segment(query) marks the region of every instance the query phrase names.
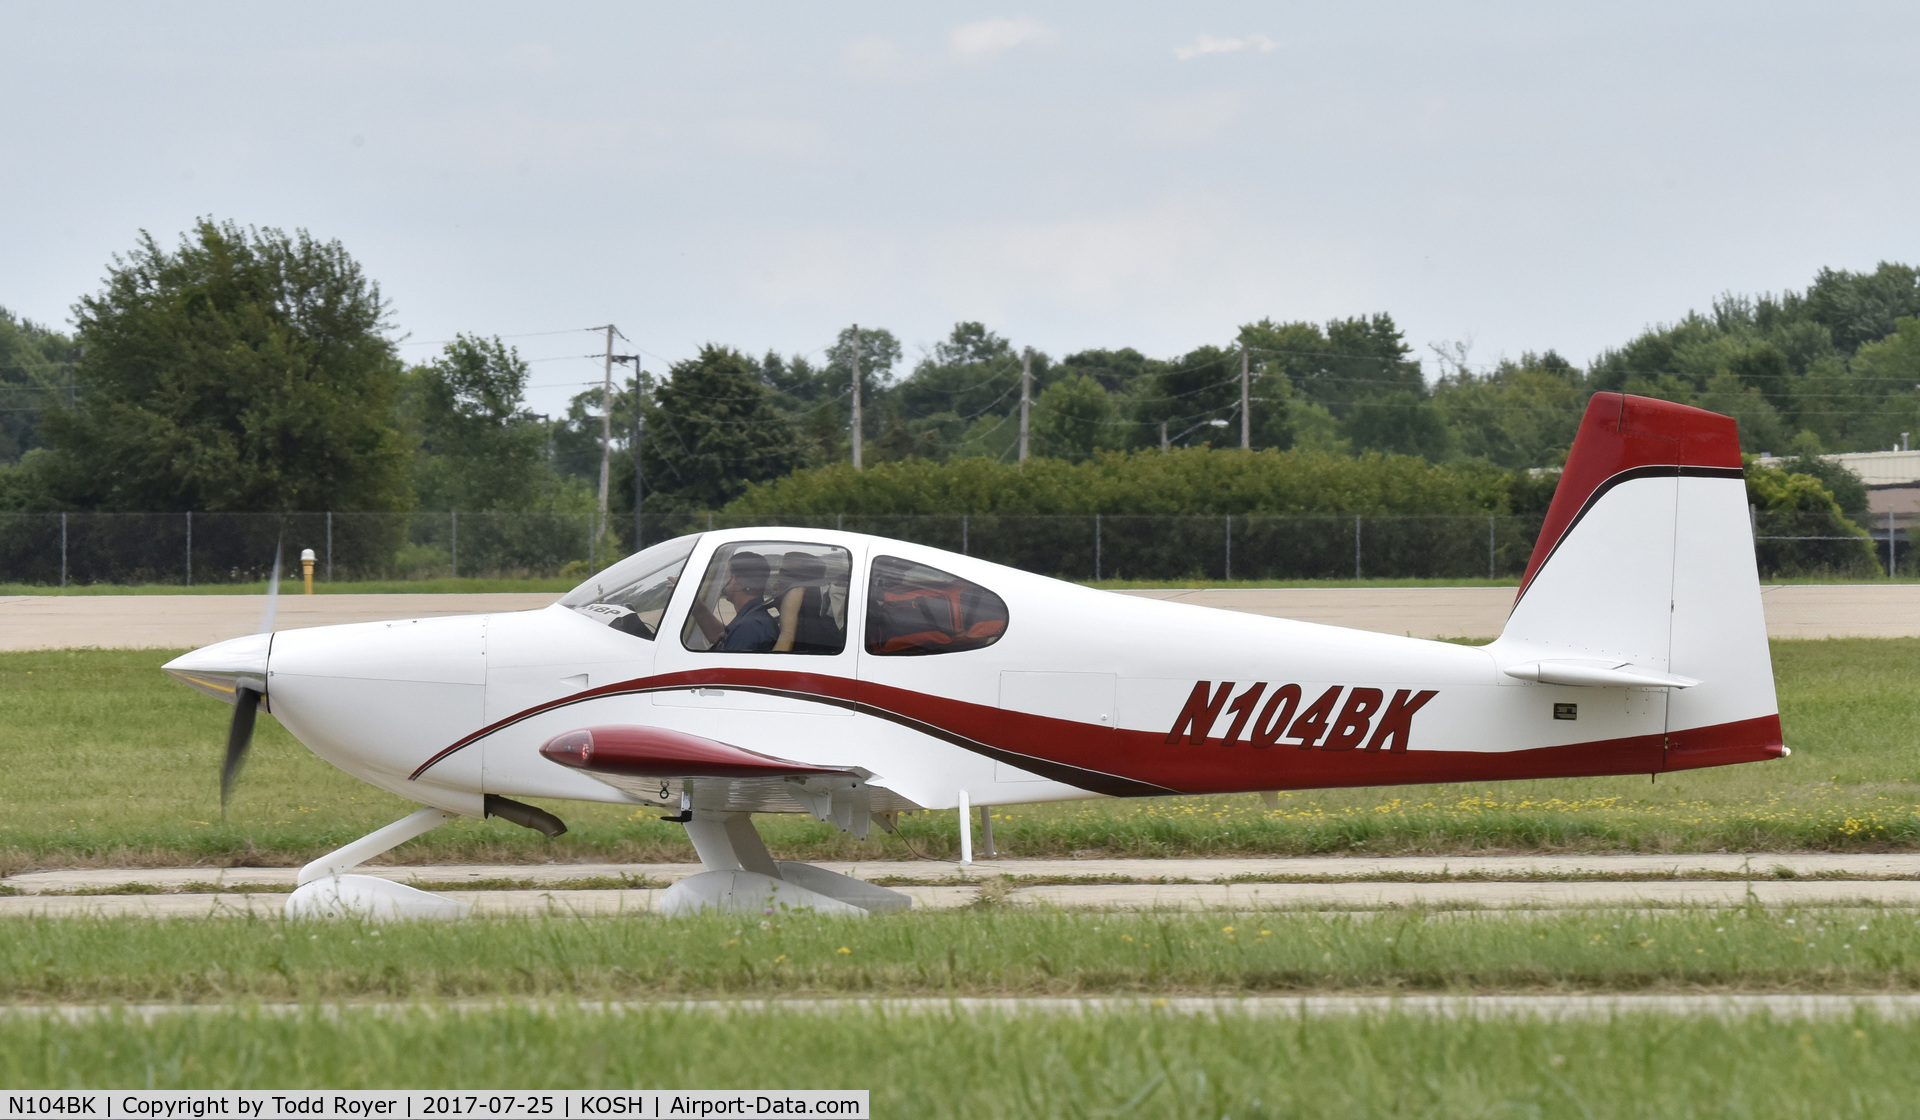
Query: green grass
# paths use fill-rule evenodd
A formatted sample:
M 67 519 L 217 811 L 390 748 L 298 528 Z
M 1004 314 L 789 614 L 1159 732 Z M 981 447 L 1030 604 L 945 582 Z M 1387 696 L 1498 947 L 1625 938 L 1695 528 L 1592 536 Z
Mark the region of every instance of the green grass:
M 112 1086 L 170 1088 L 868 1088 L 874 1117 L 1425 1117 L 1888 1117 L 1910 1115 L 1920 1094 L 1920 1024 L 1860 1019 L 1836 1022 L 1621 1017 L 1608 1022 L 1444 1021 L 1392 1016 L 1298 1020 L 1245 1018 L 1187 1019 L 1147 1011 L 1066 1017 L 856 1012 L 832 1017 L 656 1009 L 615 1014 L 507 1008 L 452 1013 L 427 1009 L 277 1017 L 248 1012 L 170 1017 L 150 1026 L 124 1017 L 80 1023 L 0 1018 L 0 1080 L 10 1087 Z
M 123 918 L 12 918 L 0 923 L 0 1003 L 431 1000 L 562 997 L 592 999 L 832 996 L 1083 995 L 1715 991 L 1920 992 L 1920 923 L 1913 911 L 1881 909 L 1576 910 L 1516 917 L 1387 911 L 1366 915 L 1326 915 L 1299 911 L 1112 913 L 1040 911 L 986 904 L 961 912 L 910 912 L 854 921 L 801 913 L 576 919 L 563 916 L 376 925 L 252 919 L 171 921 Z
M 1647 778 L 1627 777 L 1286 793 L 1270 814 L 1255 795 L 1068 803 L 998 809 L 995 825 L 999 850 L 1011 856 L 1140 856 L 1568 850 L 1879 850 L 1920 845 L 1920 638 L 1774 642 L 1775 663 L 1790 759 Z M 357 837 L 415 808 L 320 762 L 270 718 L 261 719 L 254 755 L 224 819 L 217 803 L 217 772 L 229 710 L 160 674 L 166 651 L 38 651 L 0 653 L 0 749 L 7 775 L 0 787 L 0 872 L 43 866 L 298 863 Z M 554 842 L 499 820 L 454 822 L 393 852 L 393 861 L 692 860 L 683 830 L 648 810 L 584 803 L 550 803 L 573 830 Z M 858 842 L 809 817 L 765 817 L 760 822 L 771 846 L 785 859 L 953 858 L 959 841 L 953 813 L 904 818 L 901 836 Z

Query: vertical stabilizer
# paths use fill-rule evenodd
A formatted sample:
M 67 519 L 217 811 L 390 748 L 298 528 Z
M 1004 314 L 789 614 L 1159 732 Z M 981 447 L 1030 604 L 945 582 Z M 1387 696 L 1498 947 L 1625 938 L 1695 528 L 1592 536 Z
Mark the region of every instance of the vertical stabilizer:
M 1492 649 L 1502 667 L 1541 663 L 1576 665 L 1699 682 L 1666 689 L 1666 770 L 1778 757 L 1783 751 L 1735 421 L 1728 417 L 1665 401 L 1601 392 L 1591 398 L 1504 632 Z

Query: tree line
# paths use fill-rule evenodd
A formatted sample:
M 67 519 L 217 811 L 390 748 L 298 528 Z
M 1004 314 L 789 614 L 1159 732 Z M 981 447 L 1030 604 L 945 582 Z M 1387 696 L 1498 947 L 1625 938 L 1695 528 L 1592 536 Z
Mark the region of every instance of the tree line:
M 663 370 L 624 375 L 613 398 L 613 511 L 632 512 L 636 450 L 649 512 L 731 508 L 740 512 L 1060 510 L 1261 512 L 1410 509 L 1530 513 L 1544 508 L 1588 395 L 1614 389 L 1689 403 L 1738 417 L 1745 451 L 1798 454 L 1788 472 L 1817 484 L 1755 483 L 1756 505 L 1864 513 L 1865 489 L 1816 454 L 1892 446 L 1920 428 L 1920 270 L 1886 262 L 1871 272 L 1821 271 L 1804 291 L 1724 299 L 1639 335 L 1581 368 L 1549 350 L 1475 369 L 1462 347 L 1436 349 L 1431 372 L 1385 312 L 1315 323 L 1265 318 L 1180 355 L 1155 357 L 1127 347 L 1050 356 L 967 321 L 912 362 L 886 328 L 849 328 L 812 353 L 752 355 L 715 343 Z M 539 416 L 525 405 L 528 363 L 496 336 L 461 334 L 428 361 L 401 360 L 392 312 L 376 284 L 338 242 L 207 219 L 169 248 L 146 234 L 75 307 L 70 335 L 0 312 L 0 509 L 259 511 L 456 509 L 585 512 L 594 507 L 600 460 L 600 390 L 577 394 L 564 416 Z M 1016 468 L 1023 369 L 1031 376 L 1030 463 Z M 848 468 L 857 356 L 866 472 Z M 1247 368 L 1251 457 L 1240 455 L 1242 363 Z

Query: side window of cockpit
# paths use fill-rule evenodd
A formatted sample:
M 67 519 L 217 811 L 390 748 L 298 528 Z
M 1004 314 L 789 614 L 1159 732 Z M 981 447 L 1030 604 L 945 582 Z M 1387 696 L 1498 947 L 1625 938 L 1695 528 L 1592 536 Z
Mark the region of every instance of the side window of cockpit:
M 830 655 L 844 651 L 851 568 L 851 553 L 840 547 L 794 542 L 763 541 L 728 544 L 717 548 L 690 609 L 681 637 L 686 648 L 693 651 Z
M 866 652 L 877 655 L 922 655 L 959 652 L 983 648 L 999 640 L 1008 625 L 1008 608 L 1000 596 L 980 585 L 926 565 L 882 555 L 873 561 L 866 626 Z
M 561 604 L 610 628 L 647 640 L 653 640 L 665 611 L 699 536 L 695 534 L 654 545 L 605 569 L 562 598 Z

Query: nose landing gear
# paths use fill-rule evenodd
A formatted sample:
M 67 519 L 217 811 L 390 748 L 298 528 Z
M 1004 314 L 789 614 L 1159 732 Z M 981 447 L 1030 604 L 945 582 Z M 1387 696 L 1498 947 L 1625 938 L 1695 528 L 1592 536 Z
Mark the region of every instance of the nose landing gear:
M 294 919 L 359 918 L 380 921 L 415 919 L 459 919 L 469 912 L 466 904 L 379 877 L 346 873 L 369 860 L 454 818 L 459 814 L 436 808 L 424 808 L 304 866 L 298 874 L 296 890 L 287 899 L 285 914 Z

